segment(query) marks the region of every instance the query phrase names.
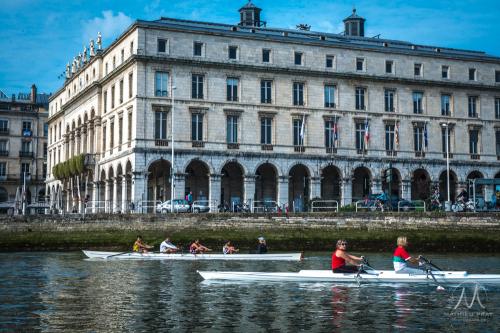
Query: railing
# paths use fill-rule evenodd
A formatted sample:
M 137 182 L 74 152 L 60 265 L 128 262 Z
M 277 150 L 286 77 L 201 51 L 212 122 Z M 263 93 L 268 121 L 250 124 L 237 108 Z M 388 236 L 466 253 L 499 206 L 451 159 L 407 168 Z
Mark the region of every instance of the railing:
M 311 212 L 316 212 L 333 211 L 338 212 L 339 206 L 339 204 L 337 200 L 313 200 L 311 203 Z
M 227 145 L 227 149 L 239 149 L 239 143 L 228 143 Z
M 278 211 L 279 203 L 276 201 L 253 201 L 253 202 L 251 206 L 251 212 L 254 213 L 274 213 Z
M 271 144 L 261 144 L 261 150 L 268 151 L 272 151 L 273 149 L 273 145 Z
M 357 212 L 361 210 L 369 210 L 371 211 L 382 210 L 382 208 L 375 205 L 373 200 L 358 200 L 360 201 L 356 201 L 355 205 L 356 211 Z
M 205 213 L 209 212 L 213 213 L 218 212 L 218 201 L 216 200 L 197 200 L 193 202 L 191 206 L 191 211 L 194 213 Z
M 294 152 L 305 152 L 305 146 L 294 146 Z
M 331 154 L 336 154 L 337 152 L 337 148 L 333 147 L 327 147 L 326 149 L 326 153 Z
M 9 151 L 7 150 L 0 150 L 0 156 L 7 156 L 9 155 Z
M 425 212 L 426 210 L 426 205 L 425 201 L 421 200 L 408 201 L 406 200 L 402 200 L 398 202 L 398 212 L 403 211 L 421 211 Z
M 25 151 L 19 151 L 19 157 L 26 157 L 33 158 L 33 152 Z
M 9 128 L 0 128 L 0 135 L 9 135 Z
M 134 205 L 134 210 L 131 210 L 132 213 L 152 213 L 156 214 L 156 209 L 157 205 L 161 203 L 163 201 L 157 200 L 142 200 L 144 201 L 139 201 L 135 204 Z

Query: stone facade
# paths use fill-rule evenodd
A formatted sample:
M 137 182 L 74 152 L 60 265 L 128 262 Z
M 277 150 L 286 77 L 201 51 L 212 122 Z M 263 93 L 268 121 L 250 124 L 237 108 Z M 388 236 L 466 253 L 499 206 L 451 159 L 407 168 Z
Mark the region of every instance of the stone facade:
M 172 178 L 175 198 L 182 198 L 191 191 L 195 200 L 210 200 L 215 204 L 251 201 L 255 204 L 271 201 L 302 211 L 313 198 L 336 200 L 343 206 L 373 193 L 385 191 L 404 199 L 427 199 L 433 186 L 440 186 L 442 195 L 446 193 L 446 165 L 445 124 L 449 130 L 451 200 L 471 177 L 500 178 L 499 151 L 500 129 L 500 59 L 480 52 L 430 47 L 380 39 L 302 31 L 272 29 L 259 26 L 212 24 L 163 18 L 156 21 L 137 21 L 105 50 L 96 54 L 55 93 L 50 102 L 49 171 L 46 191 L 61 193 L 55 200 L 66 209 L 82 209 L 84 195 L 93 211 L 126 211 L 154 205 L 156 201 L 170 199 Z M 81 153 L 90 154 L 87 172 L 77 177 L 57 181 L 51 172 L 53 166 Z M 172 105 L 174 109 L 174 177 L 171 178 Z

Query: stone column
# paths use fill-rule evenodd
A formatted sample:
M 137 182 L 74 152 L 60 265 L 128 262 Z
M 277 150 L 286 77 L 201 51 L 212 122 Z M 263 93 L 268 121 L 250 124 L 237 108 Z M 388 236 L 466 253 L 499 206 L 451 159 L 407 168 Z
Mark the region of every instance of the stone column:
M 135 211 L 141 213 L 146 213 L 146 209 L 142 207 L 143 205 L 142 201 L 147 200 L 146 178 L 144 177 L 148 176 L 141 172 L 132 172 L 131 199 L 134 205 Z
M 411 180 L 402 180 L 401 185 L 402 186 L 401 197 L 402 200 L 406 200 L 410 201 L 411 199 Z
M 352 178 L 348 177 L 349 178 L 343 178 L 341 182 L 341 206 L 345 206 L 351 204 L 352 202 Z
M 254 175 L 248 175 L 244 176 L 244 185 L 243 202 L 245 202 L 251 206 L 251 202 L 254 200 L 255 194 L 256 180 L 256 176 Z
M 102 153 L 101 148 L 101 121 L 100 117 L 96 117 L 94 121 L 94 139 L 93 137 L 94 143 L 94 150 L 96 154 L 100 154 Z
M 128 213 L 129 209 L 129 204 L 127 200 L 127 175 L 123 175 L 121 181 L 122 179 L 122 195 L 121 193 L 122 199 L 122 212 L 124 213 Z
M 116 212 L 119 210 L 118 201 L 118 187 L 117 185 L 119 181 L 119 179 L 118 177 L 114 177 L 112 180 L 112 202 L 110 203 L 111 205 L 111 212 L 115 213 Z
M 175 173 L 174 176 L 174 185 L 173 183 L 174 189 L 174 198 L 172 199 L 184 199 L 185 192 L 185 188 L 186 174 L 184 173 Z M 165 196 L 170 197 L 170 193 L 169 193 Z M 211 194 L 211 189 L 210 192 Z
M 371 189 L 371 193 L 375 194 L 383 192 L 382 191 L 382 183 L 380 178 L 375 178 L 372 180 Z
M 112 185 L 110 181 L 109 180 L 105 180 L 104 183 L 105 188 L 104 209 L 105 213 L 110 213 L 110 206 L 109 202 L 111 193 L 111 187 Z
M 321 178 L 319 177 L 311 177 L 311 185 L 310 197 L 309 199 L 311 200 L 315 198 L 321 198 Z
M 97 201 L 101 200 L 99 197 L 100 190 L 100 186 L 98 181 L 92 183 L 93 188 L 92 195 L 92 213 L 97 213 L 99 212 L 98 208 L 99 202 Z
M 278 179 L 278 205 L 282 206 L 284 205 L 288 205 L 289 197 L 288 199 L 289 189 L 289 177 L 287 176 L 279 176 Z M 293 209 L 289 206 L 289 210 Z
M 75 137 L 76 147 L 74 153 L 75 156 L 81 153 L 81 133 L 80 128 L 77 128 L 75 131 Z
M 81 148 L 81 153 L 88 153 L 87 147 L 87 143 L 88 139 L 87 140 L 88 134 L 87 126 L 83 125 L 81 129 L 81 137 L 82 135 L 81 143 L 82 147 Z
M 212 204 L 216 206 L 211 208 L 215 210 L 220 202 L 221 194 L 221 174 L 210 174 L 209 183 L 209 199 L 211 203 Z
M 88 144 L 87 142 L 88 148 L 88 152 L 91 154 L 95 153 L 94 152 L 94 122 L 93 120 L 89 122 L 87 130 L 88 135 L 87 136 Z
M 70 133 L 70 158 L 74 156 L 75 154 L 75 132 L 73 131 L 71 132 Z

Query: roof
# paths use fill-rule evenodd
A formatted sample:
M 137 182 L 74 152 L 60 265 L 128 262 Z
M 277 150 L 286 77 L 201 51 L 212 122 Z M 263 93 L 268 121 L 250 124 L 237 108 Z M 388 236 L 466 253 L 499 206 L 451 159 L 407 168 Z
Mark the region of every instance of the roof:
M 348 20 L 361 20 L 365 21 L 366 20 L 362 17 L 356 14 L 356 10 L 357 9 L 353 8 L 352 14 L 343 20 L 344 22 Z
M 213 33 L 231 35 L 237 37 L 249 37 L 257 39 L 265 39 L 301 43 L 313 42 L 323 44 L 326 46 L 333 46 L 349 48 L 359 48 L 375 50 L 386 52 L 403 53 L 414 55 L 418 55 L 442 57 L 453 57 L 468 60 L 486 60 L 500 62 L 500 57 L 489 55 L 484 52 L 433 46 L 418 45 L 410 42 L 370 37 L 347 36 L 340 34 L 312 31 L 307 31 L 266 27 L 248 27 L 229 24 L 194 21 L 162 17 L 160 19 L 152 21 L 146 21 L 138 20 L 137 24 L 141 26 L 156 27 L 161 27 L 185 31 Z
M 247 4 L 240 8 L 240 11 L 246 9 L 256 9 L 261 10 L 261 9 L 254 5 L 251 1 L 252 0 L 249 0 Z

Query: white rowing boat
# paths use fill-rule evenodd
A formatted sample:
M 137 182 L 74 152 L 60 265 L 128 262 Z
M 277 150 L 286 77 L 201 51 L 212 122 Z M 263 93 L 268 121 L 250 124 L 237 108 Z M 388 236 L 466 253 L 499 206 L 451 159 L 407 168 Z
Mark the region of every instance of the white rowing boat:
M 180 253 L 174 253 L 170 254 L 162 253 L 147 253 L 129 252 L 125 253 L 117 252 L 95 251 L 83 250 L 83 253 L 89 258 L 97 259 L 120 260 L 212 260 L 251 261 L 299 261 L 303 259 L 302 253 L 283 253 L 261 254 L 218 254 L 208 253 L 202 254 Z
M 334 273 L 329 270 L 302 270 L 298 272 L 277 272 L 273 273 L 265 272 L 242 272 L 220 271 L 197 271 L 206 280 L 235 281 L 269 281 L 316 282 L 332 282 L 374 283 L 433 283 L 437 282 L 442 284 L 451 283 L 475 282 L 500 284 L 500 274 L 469 274 L 465 271 L 433 271 L 431 275 L 422 270 L 422 274 L 412 274 L 396 273 L 393 271 L 371 271 L 367 274 L 347 273 Z M 434 281 L 432 276 L 433 275 L 437 281 Z

